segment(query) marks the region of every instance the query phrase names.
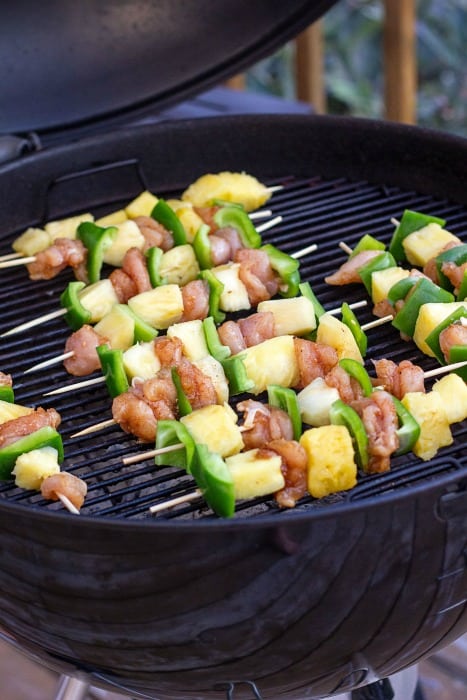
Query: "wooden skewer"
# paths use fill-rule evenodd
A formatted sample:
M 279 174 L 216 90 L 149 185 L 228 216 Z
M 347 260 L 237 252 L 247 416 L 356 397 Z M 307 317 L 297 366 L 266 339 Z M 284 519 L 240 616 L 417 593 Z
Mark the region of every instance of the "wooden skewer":
M 66 393 L 73 390 L 90 386 L 103 383 L 105 382 L 105 376 L 98 376 L 100 377 L 93 378 L 80 382 L 55 389 L 44 393 L 43 396 L 55 395 L 59 394 Z
M 19 258 L 7 260 L 0 262 L 0 268 L 7 268 L 22 265 L 28 264 L 33 262 L 36 260 L 36 256 L 30 256 L 24 257 L 24 256 Z
M 318 247 L 316 244 L 312 244 L 302 249 L 291 254 L 289 256 L 295 259 L 298 259 L 308 254 L 308 253 L 316 251 Z
M 112 418 L 113 419 L 108 419 L 92 425 L 75 433 L 69 436 L 71 438 L 80 437 L 97 432 L 104 428 L 109 427 L 116 424 L 116 421 Z
M 23 331 L 46 322 L 53 319 L 63 316 L 67 313 L 67 308 L 61 308 L 54 311 L 46 314 L 42 316 L 19 325 L 1 334 L 0 337 L 6 337 Z
M 443 365 L 428 371 L 424 372 L 424 378 L 431 378 L 443 374 L 448 371 L 453 371 L 461 368 L 467 365 L 467 360 L 462 361 L 448 365 Z
M 14 252 L 15 253 L 11 253 L 0 256 L 0 260 L 1 262 L 24 257 L 22 253 Z
M 252 212 L 248 214 L 249 218 L 252 220 L 260 219 L 262 218 L 266 218 L 273 215 L 271 210 L 257 210 L 259 211 Z
M 345 242 L 341 241 L 338 245 L 346 254 L 351 255 L 353 251 Z
M 168 453 L 175 451 L 184 447 L 184 443 L 176 443 L 163 448 L 155 449 L 129 457 L 123 458 L 122 461 L 124 465 L 130 465 L 148 459 L 153 458 L 158 455 Z
M 66 495 L 59 493 L 56 494 L 58 498 L 69 512 L 73 514 L 78 515 L 80 514 L 80 512 L 73 504 Z
M 392 321 L 394 317 L 392 316 L 394 315 L 386 315 L 375 320 L 362 325 L 361 330 L 365 331 Z
M 69 351 L 59 356 L 54 357 L 39 363 L 23 371 L 25 374 L 28 373 L 49 367 L 49 366 L 53 365 L 70 358 L 74 356 L 74 351 Z
M 269 193 L 273 193 L 281 190 L 285 188 L 284 187 L 283 185 L 274 185 L 276 186 L 271 186 L 265 187 L 265 191 Z
M 182 496 L 176 497 L 164 502 L 152 506 L 148 509 L 152 514 L 166 510 L 178 505 L 194 500 L 202 496 L 201 490 L 197 489 L 194 491 L 189 493 Z
M 283 218 L 283 217 L 279 215 L 260 225 L 255 227 L 257 232 L 261 233 L 273 227 L 282 222 Z

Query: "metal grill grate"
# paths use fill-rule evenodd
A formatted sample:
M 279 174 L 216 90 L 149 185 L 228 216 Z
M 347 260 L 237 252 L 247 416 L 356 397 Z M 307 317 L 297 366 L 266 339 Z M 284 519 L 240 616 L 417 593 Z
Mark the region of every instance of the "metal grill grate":
M 151 518 L 148 506 L 193 491 L 194 481 L 183 472 L 170 468 L 157 468 L 150 459 L 133 466 L 123 466 L 122 458 L 147 449 L 117 427 L 108 428 L 99 433 L 77 439 L 70 438 L 74 432 L 110 417 L 110 400 L 103 385 L 60 396 L 44 397 L 44 391 L 76 381 L 60 366 L 32 374 L 23 374 L 25 369 L 39 361 L 61 353 L 69 330 L 61 319 L 47 323 L 40 329 L 1 340 L 1 370 L 13 374 L 16 399 L 19 403 L 56 408 L 62 416 L 61 431 L 64 441 L 66 459 L 64 468 L 87 481 L 88 495 L 81 512 L 89 516 L 136 519 Z M 274 215 L 282 214 L 284 223 L 263 237 L 289 253 L 315 242 L 319 249 L 301 261 L 301 279 L 309 281 L 322 304 L 327 308 L 365 298 L 364 288 L 355 286 L 338 289 L 327 286 L 322 279 L 346 259 L 337 244 L 341 240 L 352 246 L 365 232 L 388 242 L 393 229 L 390 219 L 400 217 L 405 207 L 444 217 L 450 231 L 464 238 L 467 227 L 467 210 L 460 205 L 411 192 L 340 179 L 324 181 L 317 175 L 308 179 L 285 177 L 275 180 L 284 185 L 284 189 L 274 195 L 270 203 Z M 413 485 L 465 467 L 467 460 L 465 445 L 466 427 L 456 424 L 453 428 L 454 444 L 439 453 L 439 457 L 428 463 L 407 456 L 393 460 L 391 471 L 383 475 L 361 478 L 353 491 L 322 500 L 304 499 L 294 510 L 312 509 L 375 496 L 397 488 L 408 488 Z M 51 281 L 31 284 L 24 269 L 2 270 L 0 289 L 1 308 L 0 331 L 58 308 L 60 293 L 71 277 L 66 273 Z M 397 360 L 410 359 L 429 369 L 435 366 L 434 361 L 422 356 L 413 344 L 402 342 L 394 328 L 389 325 L 369 330 L 368 360 L 385 357 Z M 20 490 L 10 483 L 0 485 L 0 497 L 24 506 L 51 510 L 62 509 L 61 504 L 45 502 L 39 494 Z M 289 514 L 279 510 L 271 499 L 262 499 L 251 503 L 239 503 L 235 518 L 241 518 L 276 513 L 282 518 Z M 188 504 L 158 515 L 157 518 L 215 518 L 200 498 Z M 362 323 L 372 320 L 371 305 L 356 312 Z M 11 239 L 5 239 L 1 253 L 8 253 Z

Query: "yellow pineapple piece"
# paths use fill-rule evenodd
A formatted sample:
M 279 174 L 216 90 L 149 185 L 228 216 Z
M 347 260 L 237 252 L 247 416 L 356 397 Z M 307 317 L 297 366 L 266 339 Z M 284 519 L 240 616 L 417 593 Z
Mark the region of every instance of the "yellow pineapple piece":
M 449 373 L 443 377 L 433 385 L 433 391 L 440 394 L 447 417 L 450 424 L 463 421 L 467 418 L 467 385 L 461 377 L 454 373 Z
M 268 188 L 254 177 L 244 172 L 232 172 L 224 171 L 215 174 L 209 173 L 202 176 L 190 185 L 182 195 L 182 200 L 187 201 L 198 207 L 210 206 L 215 199 L 242 204 L 247 212 L 262 206 L 272 196 Z
M 42 482 L 46 478 L 60 472 L 60 466 L 58 462 L 58 453 L 56 449 L 52 447 L 46 446 L 22 454 L 16 459 L 15 466 L 11 474 L 15 477 L 15 484 L 21 488 L 33 490 L 40 490 Z
M 239 273 L 240 263 L 227 263 L 227 264 L 214 267 L 211 271 L 214 275 L 224 286 L 223 290 L 220 296 L 219 306 L 223 311 L 232 312 L 251 309 L 251 305 L 246 287 L 239 277 Z
M 50 246 L 52 241 L 49 233 L 43 229 L 32 227 L 27 229 L 13 242 L 12 247 L 15 252 L 20 253 L 25 256 L 33 256 Z
M 319 320 L 317 331 L 317 342 L 323 343 L 331 346 L 336 349 L 339 359 L 346 358 L 354 359 L 362 364 L 364 362 L 361 354 L 350 328 L 341 321 L 330 314 L 323 314 Z
M 440 448 L 452 444 L 453 438 L 449 425 L 449 420 L 445 410 L 443 398 L 439 392 L 432 391 L 427 393 L 417 392 L 409 392 L 404 395 L 402 402 L 405 407 L 413 416 L 420 426 L 420 435 L 413 448 L 413 453 L 424 461 L 432 459 Z
M 326 425 L 307 430 L 301 436 L 300 443 L 306 451 L 308 460 L 307 467 L 307 483 L 310 494 L 316 498 L 321 498 L 330 494 L 353 488 L 357 482 L 357 468 L 354 458 L 354 451 L 351 437 L 346 427 L 341 425 Z
M 274 493 L 285 487 L 285 480 L 281 470 L 281 459 L 279 455 L 261 456 L 259 449 L 252 449 L 226 458 L 225 461 L 233 478 L 235 498 L 237 500 L 250 499 Z
M 128 304 L 132 311 L 154 328 L 159 329 L 166 329 L 173 324 L 180 322 L 184 308 L 182 295 L 179 285 L 167 284 L 139 294 L 129 299 Z
M 154 377 L 161 367 L 161 364 L 154 350 L 154 345 L 152 341 L 137 343 L 129 347 L 123 353 L 123 365 L 127 375 L 130 380 L 136 377 L 140 378 L 144 380 Z
M 174 324 L 167 329 L 167 335 L 170 339 L 175 337 L 182 341 L 184 355 L 192 362 L 199 360 L 210 354 L 209 352 L 204 331 L 203 322 L 198 319 Z
M 445 303 L 439 302 L 428 302 L 420 307 L 417 318 L 413 335 L 413 339 L 416 344 L 423 353 L 431 357 L 435 357 L 435 354 L 425 341 L 428 335 L 446 318 L 458 309 L 464 307 L 467 315 L 467 301 L 465 302 L 449 302 Z
M 115 267 L 121 266 L 126 253 L 130 248 L 135 247 L 141 250 L 144 245 L 145 239 L 136 223 L 130 220 L 126 220 L 117 225 L 117 233 L 110 246 L 105 250 L 103 258 L 104 262 Z
M 0 425 L 14 419 L 27 415 L 31 414 L 33 412 L 33 408 L 14 403 L 11 403 L 0 399 Z
M 119 302 L 116 292 L 109 278 L 104 278 L 94 283 L 87 285 L 78 294 L 79 300 L 83 307 L 91 313 L 90 324 L 94 324 L 101 320 L 106 314 L 110 312 L 114 305 Z
M 83 222 L 90 222 L 94 221 L 94 216 L 89 213 L 85 213 L 59 220 L 48 222 L 44 227 L 45 231 L 50 235 L 51 242 L 58 238 L 62 238 L 75 239 L 78 226 Z
M 238 417 L 228 404 L 220 405 L 215 404 L 206 406 L 195 410 L 179 419 L 183 423 L 197 444 L 205 444 L 211 452 L 215 452 L 223 457 L 230 456 L 240 451 L 244 445 L 241 432 L 237 424 Z
M 398 266 L 394 266 L 382 270 L 378 270 L 372 273 L 371 278 L 372 301 L 376 304 L 387 299 L 389 291 L 397 282 L 409 276 L 410 275 L 410 271 Z
M 461 240 L 448 231 L 442 228 L 438 223 L 432 222 L 405 237 L 402 243 L 407 259 L 411 264 L 422 268 L 429 260 L 437 256 L 447 244 L 453 242 L 461 244 Z
M 165 252 L 161 257 L 159 268 L 159 274 L 161 278 L 166 279 L 168 284 L 176 284 L 183 286 L 189 282 L 195 280 L 201 271 L 192 245 L 185 244 L 176 246 Z
M 177 206 L 171 205 L 184 228 L 188 243 L 192 243 L 199 228 L 204 223 L 201 217 L 196 212 L 190 202 L 176 201 L 181 203 Z M 169 203 L 174 200 L 169 200 Z
M 299 382 L 299 370 L 295 351 L 294 338 L 288 334 L 271 338 L 255 346 L 250 347 L 240 353 L 244 364 L 247 376 L 254 384 L 251 393 L 258 394 L 265 390 L 270 383 L 286 387 L 293 387 Z
M 95 332 L 106 339 L 112 349 L 120 349 L 124 350 L 130 347 L 134 341 L 134 337 L 135 323 L 131 316 L 123 311 L 119 305 L 115 305 L 94 327 Z
M 98 226 L 103 227 L 116 226 L 122 223 L 128 219 L 125 209 L 121 209 L 110 213 L 96 220 L 95 222 Z
M 125 208 L 126 215 L 129 219 L 133 219 L 139 216 L 150 216 L 151 212 L 158 201 L 158 197 L 148 191 L 144 191 L 130 202 Z
M 309 299 L 303 296 L 293 298 L 275 299 L 260 302 L 257 306 L 257 312 L 271 312 L 274 317 L 275 335 L 283 335 L 287 334 L 300 336 L 310 332 L 316 328 L 316 317 L 313 304 Z

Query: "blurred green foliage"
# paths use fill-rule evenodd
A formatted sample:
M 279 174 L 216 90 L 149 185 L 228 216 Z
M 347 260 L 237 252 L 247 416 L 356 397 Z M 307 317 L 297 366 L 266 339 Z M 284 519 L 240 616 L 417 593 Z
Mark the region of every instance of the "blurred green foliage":
M 384 18 L 384 7 L 381 0 L 341 0 L 324 16 L 323 27 L 325 46 L 325 83 L 329 113 L 378 118 L 383 116 L 383 91 L 382 30 Z M 418 124 L 467 136 L 467 0 L 417 0 L 417 21 L 416 26 L 418 71 L 417 116 Z M 247 74 L 248 89 L 274 94 L 290 99 L 295 97 L 294 64 L 294 45 L 292 41 L 275 54 L 254 66 Z

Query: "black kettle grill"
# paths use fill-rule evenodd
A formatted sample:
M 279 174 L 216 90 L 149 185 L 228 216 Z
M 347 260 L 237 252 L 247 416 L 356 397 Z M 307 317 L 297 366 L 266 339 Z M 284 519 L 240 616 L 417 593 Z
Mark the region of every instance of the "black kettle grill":
M 239 504 L 233 520 L 217 519 L 201 499 L 152 517 L 148 506 L 192 490 L 191 478 L 172 468 L 155 468 L 151 459 L 134 466 L 123 466 L 122 458 L 144 448 L 116 427 L 77 440 L 71 434 L 110 415 L 109 400 L 102 389 L 91 388 L 46 398 L 45 391 L 72 381 L 60 366 L 30 375 L 22 373 L 28 366 L 62 352 L 68 330 L 59 318 L 32 332 L 1 340 L 1 371 L 12 373 L 18 403 L 56 407 L 61 414 L 66 457 L 65 468 L 87 481 L 89 492 L 79 517 L 5 481 L 0 487 L 0 627 L 7 638 L 51 668 L 99 686 L 124 690 L 134 697 L 174 700 L 260 697 L 298 699 L 324 697 L 366 685 L 412 665 L 455 640 L 467 630 L 467 461 L 465 423 L 453 426 L 454 442 L 427 463 L 407 455 L 394 460 L 390 473 L 361 478 L 353 490 L 320 500 L 306 498 L 286 513 L 267 498 Z M 466 140 L 418 128 L 360 119 L 288 115 L 234 116 L 121 125 L 129 100 L 121 99 L 108 110 L 114 128 L 87 135 L 95 96 L 90 87 L 88 102 L 58 100 L 62 133 L 41 114 L 45 100 L 2 111 L 2 132 L 31 143 L 46 143 L 42 150 L 12 159 L 0 168 L 2 253 L 8 252 L 11 241 L 28 226 L 86 210 L 98 215 L 119 208 L 145 188 L 165 197 L 178 194 L 200 174 L 225 170 L 250 172 L 268 184 L 283 184 L 269 204 L 284 221 L 264 236 L 288 253 L 316 242 L 318 250 L 301 261 L 301 272 L 326 308 L 341 304 L 344 296 L 322 281 L 344 258 L 337 245 L 342 239 L 352 246 L 365 231 L 388 242 L 394 226 L 389 221 L 409 208 L 445 217 L 452 232 L 464 238 L 467 227 Z M 234 55 L 234 63 L 190 64 L 189 42 L 177 46 L 174 76 L 167 72 L 183 98 L 228 75 L 303 28 L 332 3 L 253 3 L 266 24 L 262 48 L 254 48 L 262 24 L 238 23 L 246 44 Z M 23 269 L 2 270 L 0 331 L 57 308 L 67 276 L 32 284 Z M 185 3 L 108 3 L 99 4 L 99 26 L 111 26 L 110 17 L 143 5 L 158 28 L 183 27 Z M 428 369 L 434 365 L 387 325 L 369 332 L 369 358 L 412 359 Z M 205 4 L 198 19 L 203 28 L 223 13 Z M 229 48 L 210 30 L 199 51 L 212 39 L 216 58 Z M 155 102 L 164 107 L 177 90 L 164 83 Z M 36 22 L 53 22 L 51 14 L 28 2 Z M 362 288 L 344 288 L 346 302 L 362 299 Z M 138 96 L 141 109 L 150 104 L 142 88 Z M 369 307 L 358 312 L 362 322 L 372 319 Z M 48 76 L 54 81 L 65 68 L 59 64 Z M 12 94 L 19 89 L 4 74 L 3 80 Z M 236 3 L 245 14 L 251 10 L 251 3 Z M 13 23 L 15 10 L 1 10 Z

